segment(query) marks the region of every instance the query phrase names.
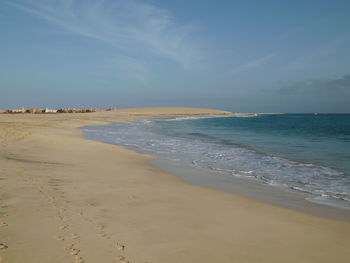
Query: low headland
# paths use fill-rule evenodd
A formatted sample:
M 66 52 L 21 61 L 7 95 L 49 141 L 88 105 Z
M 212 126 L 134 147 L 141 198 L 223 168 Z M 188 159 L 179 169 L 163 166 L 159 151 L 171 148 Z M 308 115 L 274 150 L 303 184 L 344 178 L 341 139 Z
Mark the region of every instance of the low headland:
M 239 195 L 190 184 L 149 163 L 156 158 L 117 146 L 84 139 L 84 133 L 77 128 L 88 125 L 101 125 L 112 122 L 129 121 L 150 117 L 188 115 L 228 115 L 233 113 L 215 110 L 186 108 L 139 108 L 97 112 L 64 114 L 0 114 L 0 262 L 44 263 L 49 262 L 131 262 L 149 263 L 196 262 L 260 262 L 348 262 L 350 258 L 349 250 L 350 238 L 350 222 L 314 216 L 304 213 L 247 198 Z

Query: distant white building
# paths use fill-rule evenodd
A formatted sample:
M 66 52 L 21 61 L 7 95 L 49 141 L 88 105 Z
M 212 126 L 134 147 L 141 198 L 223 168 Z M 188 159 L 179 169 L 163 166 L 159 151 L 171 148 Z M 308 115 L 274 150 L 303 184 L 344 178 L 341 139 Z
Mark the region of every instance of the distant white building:
M 16 113 L 25 113 L 25 109 L 23 107 L 19 109 L 12 109 L 11 112 Z
M 43 112 L 48 113 L 56 113 L 57 111 L 57 110 L 45 108 L 45 111 Z

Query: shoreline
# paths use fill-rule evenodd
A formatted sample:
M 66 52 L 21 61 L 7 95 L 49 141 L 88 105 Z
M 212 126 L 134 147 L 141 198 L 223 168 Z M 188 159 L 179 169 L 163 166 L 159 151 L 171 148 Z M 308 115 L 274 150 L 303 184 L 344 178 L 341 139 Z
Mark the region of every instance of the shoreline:
M 153 156 L 157 160 L 152 160 L 150 164 L 161 168 L 166 172 L 178 177 L 188 183 L 197 185 L 230 193 L 238 194 L 254 200 L 302 212 L 307 214 L 346 221 L 350 221 L 350 210 L 348 202 L 340 199 L 332 201 L 324 200 L 319 200 L 319 196 L 305 191 L 293 189 L 285 186 L 269 184 L 259 180 L 242 176 L 238 177 L 228 174 L 221 173 L 189 164 L 185 160 L 174 157 L 166 157 L 159 155 L 151 149 L 133 142 L 130 138 L 121 136 L 129 142 L 124 145 L 123 140 L 115 141 L 109 137 L 99 136 L 99 130 L 94 130 L 94 126 L 85 126 L 80 128 L 85 134 L 85 139 L 121 146 L 139 153 Z M 142 118 L 140 123 L 153 121 L 174 120 L 201 119 L 217 117 L 232 117 L 229 115 L 199 115 L 183 116 L 179 115 L 170 117 L 160 116 Z M 109 129 L 114 127 L 112 122 L 111 126 L 102 124 L 101 128 Z M 246 113 L 237 113 L 238 116 L 249 115 Z M 257 115 L 252 112 L 251 115 Z
M 113 121 L 126 121 L 154 115 L 161 116 L 182 112 L 189 115 L 198 114 L 204 110 L 175 110 L 163 109 L 137 109 L 90 115 L 73 114 L 69 116 L 0 117 L 1 173 L 0 221 L 5 224 L 0 229 L 1 243 L 8 247 L 0 250 L 0 257 L 6 262 L 168 262 L 312 262 L 349 261 L 347 245 L 350 241 L 350 223 L 321 218 L 255 201 L 241 196 L 189 184 L 149 164 L 153 157 L 134 152 L 123 147 L 86 140 L 78 127 L 90 125 L 100 125 Z

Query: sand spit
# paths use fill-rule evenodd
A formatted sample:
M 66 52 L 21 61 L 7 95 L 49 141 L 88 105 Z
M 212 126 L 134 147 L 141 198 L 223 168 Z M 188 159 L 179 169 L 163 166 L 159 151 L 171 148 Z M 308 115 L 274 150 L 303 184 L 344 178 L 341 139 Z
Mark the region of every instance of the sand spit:
M 0 115 L 0 261 L 29 263 L 66 262 L 123 262 L 156 263 L 201 262 L 350 262 L 350 223 L 320 218 L 254 201 L 235 195 L 188 184 L 148 164 L 153 157 L 140 154 L 117 146 L 85 140 L 77 127 L 88 125 L 101 125 L 107 122 L 132 120 L 147 116 L 229 114 L 225 112 L 202 109 L 176 108 L 145 108 L 86 114 L 52 115 Z

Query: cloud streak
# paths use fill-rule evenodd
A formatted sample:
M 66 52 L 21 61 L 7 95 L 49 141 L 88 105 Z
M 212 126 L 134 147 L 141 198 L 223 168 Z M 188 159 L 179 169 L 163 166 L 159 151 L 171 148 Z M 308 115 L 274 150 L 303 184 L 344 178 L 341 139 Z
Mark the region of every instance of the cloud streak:
M 144 61 L 154 57 L 171 61 L 180 65 L 188 69 L 196 58 L 195 52 L 189 40 L 189 35 L 195 28 L 189 25 L 178 25 L 175 23 L 171 13 L 167 10 L 150 4 L 141 3 L 136 0 L 117 0 L 113 1 L 93 0 L 25 0 L 6 2 L 11 6 L 24 11 L 40 19 L 81 36 L 92 38 L 105 43 L 116 48 L 121 55 L 130 57 L 134 59 L 140 59 Z
M 320 96 L 340 98 L 346 98 L 346 97 L 350 98 L 350 75 L 346 75 L 340 78 L 328 80 L 312 80 L 303 82 L 299 82 L 282 88 L 278 90 L 278 93 L 282 95 L 293 96 Z
M 275 54 L 271 54 L 269 55 L 252 60 L 245 63 L 237 67 L 230 70 L 231 75 L 232 74 L 236 74 L 245 72 L 259 67 L 263 65 L 269 61 L 276 56 Z

